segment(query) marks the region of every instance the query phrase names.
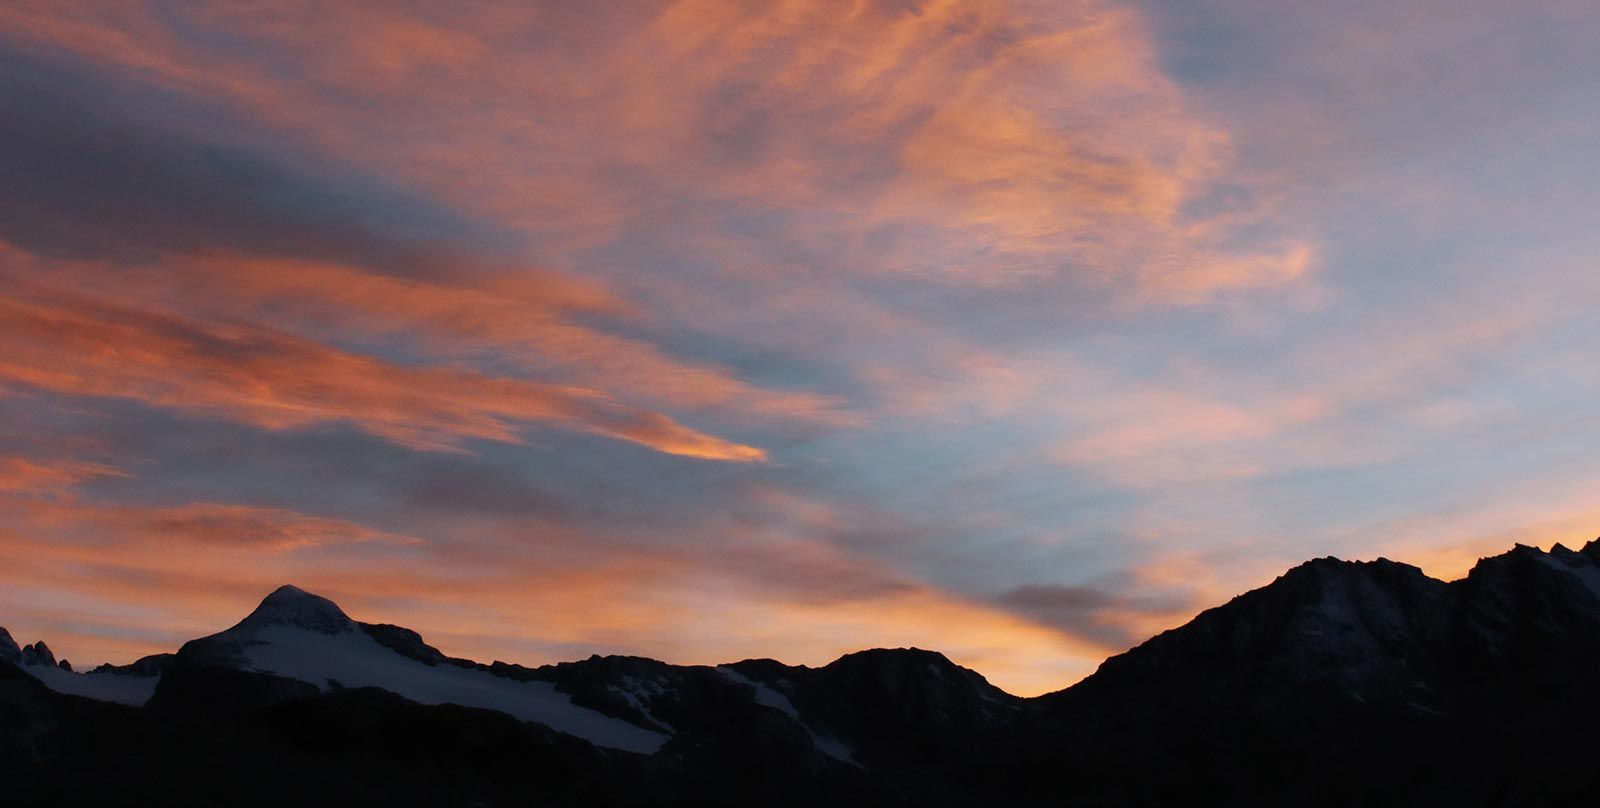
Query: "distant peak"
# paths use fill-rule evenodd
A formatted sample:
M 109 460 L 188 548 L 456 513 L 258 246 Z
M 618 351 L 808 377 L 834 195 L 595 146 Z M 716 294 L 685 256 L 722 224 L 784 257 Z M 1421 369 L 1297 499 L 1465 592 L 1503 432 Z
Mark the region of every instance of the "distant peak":
M 283 585 L 269 594 L 252 613 L 239 624 L 238 628 L 255 629 L 278 625 L 287 625 L 327 634 L 337 634 L 355 629 L 355 623 L 331 600 L 311 593 L 292 585 Z
M 332 603 L 326 599 L 308 592 L 296 586 L 290 584 L 286 584 L 277 588 L 264 599 L 262 603 L 285 602 L 293 602 L 311 600 L 317 600 Z
M 1582 555 L 1590 559 L 1600 565 L 1600 537 L 1585 544 L 1578 552 Z
M 1580 550 L 1574 550 L 1559 542 L 1552 545 L 1550 550 L 1546 551 L 1537 546 L 1518 543 L 1509 550 L 1499 555 L 1481 558 L 1475 568 L 1488 564 L 1492 565 L 1504 563 L 1508 560 L 1515 559 L 1540 562 L 1546 564 L 1557 563 L 1570 567 L 1589 564 L 1600 565 L 1600 539 L 1586 543 Z
M 263 603 L 270 603 L 274 602 L 283 603 L 302 601 L 310 599 L 328 600 L 291 584 L 284 584 L 273 591 L 263 599 Z
M 56 658 L 44 641 L 40 640 L 22 647 L 20 657 L 23 665 L 41 665 L 52 666 L 56 665 Z
M 1343 575 L 1370 575 L 1375 574 L 1386 575 L 1393 574 L 1423 576 L 1422 570 L 1416 566 L 1382 557 L 1371 561 L 1347 560 L 1332 556 L 1325 556 L 1305 561 L 1287 571 L 1285 577 L 1305 572 L 1331 572 Z

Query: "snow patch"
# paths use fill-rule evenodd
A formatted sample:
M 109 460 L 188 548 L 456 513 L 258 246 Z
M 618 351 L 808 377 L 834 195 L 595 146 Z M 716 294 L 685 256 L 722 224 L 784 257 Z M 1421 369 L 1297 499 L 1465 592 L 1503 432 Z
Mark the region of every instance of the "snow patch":
M 52 665 L 25 665 L 20 668 L 55 692 L 133 706 L 143 706 L 151 699 L 161 676 L 142 676 L 103 672 L 77 673 L 67 671 Z
M 1570 574 L 1577 578 L 1581 583 L 1593 593 L 1596 599 L 1600 601 L 1600 568 L 1585 559 L 1576 564 L 1571 564 L 1553 555 L 1540 553 L 1537 557 L 1540 561 L 1553 568 Z
M 361 631 L 330 634 L 289 625 L 269 625 L 240 638 L 247 665 L 254 670 L 308 682 L 326 691 L 334 683 L 344 687 L 379 687 L 422 705 L 450 704 L 496 710 L 588 741 L 597 746 L 644 754 L 654 754 L 670 737 L 574 704 L 550 682 L 513 680 L 480 670 L 446 663 L 431 667 L 391 651 Z
M 853 751 L 839 740 L 813 729 L 802 720 L 797 710 L 786 696 L 766 684 L 752 680 L 733 669 L 719 666 L 716 671 L 727 679 L 737 684 L 747 686 L 754 690 L 754 700 L 758 704 L 778 710 L 789 717 L 804 728 L 810 736 L 816 749 L 826 755 L 842 762 L 858 765 L 853 759 Z
M 607 685 L 608 689 L 626 701 L 655 725 L 671 730 L 671 725 L 655 717 L 648 707 L 646 699 L 664 693 L 666 689 L 656 682 L 626 675 L 621 677 L 620 685 Z

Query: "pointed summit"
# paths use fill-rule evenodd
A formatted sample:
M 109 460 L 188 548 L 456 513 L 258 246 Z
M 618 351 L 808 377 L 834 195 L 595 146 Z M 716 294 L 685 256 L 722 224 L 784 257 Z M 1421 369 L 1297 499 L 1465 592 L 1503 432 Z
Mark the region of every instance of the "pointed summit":
M 6 629 L 0 626 L 0 659 L 1 659 L 17 664 L 21 664 L 21 649 Z
M 236 626 L 235 630 L 254 630 L 277 625 L 286 625 L 326 634 L 339 634 L 354 630 L 357 625 L 333 601 L 305 591 L 292 585 L 284 585 L 268 595 L 254 611 Z

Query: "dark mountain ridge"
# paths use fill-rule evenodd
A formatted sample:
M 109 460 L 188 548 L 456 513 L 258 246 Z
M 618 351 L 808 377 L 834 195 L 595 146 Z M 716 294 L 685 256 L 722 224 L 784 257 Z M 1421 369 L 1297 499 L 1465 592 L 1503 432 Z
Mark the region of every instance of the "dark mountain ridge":
M 1466 578 L 1446 584 L 1400 562 L 1316 559 L 1107 661 L 1073 687 L 1029 700 L 1012 696 L 933 651 L 880 649 L 852 653 L 818 669 L 756 659 L 719 666 L 676 666 L 638 657 L 609 656 L 534 668 L 449 658 L 405 627 L 356 622 L 326 598 L 283 586 L 236 626 L 135 664 L 72 674 L 0 631 L 0 774 L 19 797 L 193 804 L 642 805 L 1268 804 L 1553 805 L 1594 803 L 1600 778 L 1578 762 L 1600 748 L 1600 540 L 1578 550 L 1523 547 L 1480 561 Z

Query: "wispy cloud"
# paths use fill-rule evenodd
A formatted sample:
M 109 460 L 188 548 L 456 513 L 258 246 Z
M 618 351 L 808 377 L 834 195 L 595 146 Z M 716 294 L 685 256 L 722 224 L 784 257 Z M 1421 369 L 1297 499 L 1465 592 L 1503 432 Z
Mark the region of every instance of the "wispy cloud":
M 838 270 L 899 273 L 982 285 L 1048 282 L 1163 290 L 1181 298 L 1292 280 L 1305 270 L 1307 245 L 1289 238 L 1265 251 L 1229 248 L 1229 231 L 1243 224 L 1239 205 L 1226 218 L 1197 216 L 1191 203 L 1210 194 L 1229 164 L 1228 135 L 1191 106 L 1163 72 L 1141 17 L 1113 4 L 1086 0 L 1051 8 L 1006 4 L 859 4 L 843 14 L 804 2 L 764 9 L 722 0 L 685 0 L 614 15 L 598 10 L 580 16 L 553 4 L 463 6 L 450 14 L 423 17 L 383 4 L 353 6 L 336 21 L 293 7 L 217 7 L 190 11 L 188 22 L 257 46 L 247 50 L 181 36 L 177 18 L 132 7 L 114 15 L 87 10 L 68 24 L 57 11 L 16 7 L 7 17 L 15 33 L 138 70 L 164 84 L 249 112 L 339 155 L 424 184 L 458 204 L 577 245 L 627 230 L 672 231 L 695 242 L 743 240 L 743 223 L 781 215 L 789 238 L 824 245 Z M 407 137 L 376 142 L 351 139 L 353 118 L 393 122 Z
M 629 408 L 593 391 L 482 374 L 468 369 L 407 366 L 353 353 L 263 327 L 201 321 L 178 314 L 132 308 L 76 293 L 37 286 L 12 276 L 9 298 L 0 302 L 0 332 L 13 349 L 0 363 L 0 379 L 69 395 L 126 398 L 200 414 L 238 419 L 271 430 L 330 422 L 347 423 L 377 435 L 425 448 L 451 448 L 468 438 L 517 442 L 525 425 L 545 422 L 630 441 L 667 453 L 716 460 L 757 461 L 765 458 L 762 450 L 697 432 L 659 413 Z
M 123 470 L 100 463 L 46 457 L 0 456 L 0 492 L 30 495 L 61 495 L 69 492 L 80 483 L 97 478 L 121 476 L 127 474 Z

